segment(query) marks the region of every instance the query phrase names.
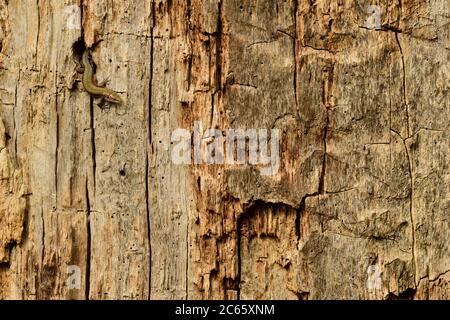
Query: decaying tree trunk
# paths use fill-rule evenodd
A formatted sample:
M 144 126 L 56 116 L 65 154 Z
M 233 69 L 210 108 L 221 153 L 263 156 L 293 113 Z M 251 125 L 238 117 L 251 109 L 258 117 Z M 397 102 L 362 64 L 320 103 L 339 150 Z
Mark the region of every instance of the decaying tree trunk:
M 389 298 L 450 299 L 450 207 L 449 6 L 446 0 L 361 1 L 253 0 L 137 0 L 0 0 L 0 299 L 385 299 Z M 257 166 L 201 163 L 178 164 L 173 161 L 173 132 L 181 128 L 193 133 L 197 124 L 224 132 L 229 128 L 280 130 L 280 168 L 274 175 L 263 175 Z M 108 87 L 118 92 L 126 103 L 118 106 L 90 96 L 84 89 L 76 68 L 81 56 L 80 44 L 91 48 L 98 82 L 109 78 Z

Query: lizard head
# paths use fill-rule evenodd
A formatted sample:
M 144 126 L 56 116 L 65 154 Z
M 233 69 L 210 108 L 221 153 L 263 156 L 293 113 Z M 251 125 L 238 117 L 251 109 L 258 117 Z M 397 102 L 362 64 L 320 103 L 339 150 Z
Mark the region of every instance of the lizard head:
M 104 96 L 105 100 L 109 102 L 114 103 L 121 105 L 123 104 L 123 101 L 121 97 L 115 92 L 109 92 L 108 94 Z

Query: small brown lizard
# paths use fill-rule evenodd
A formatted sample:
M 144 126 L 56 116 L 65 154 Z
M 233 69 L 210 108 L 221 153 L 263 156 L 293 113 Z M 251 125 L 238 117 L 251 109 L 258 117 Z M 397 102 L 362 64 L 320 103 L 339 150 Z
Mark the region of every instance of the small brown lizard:
M 103 97 L 107 101 L 121 105 L 123 102 L 122 98 L 120 97 L 118 93 L 108 88 L 97 85 L 94 80 L 94 74 L 93 67 L 90 60 L 89 55 L 89 51 L 87 48 L 82 55 L 82 67 L 80 68 L 83 73 L 82 82 L 84 87 L 87 92 L 94 96 L 99 97 Z

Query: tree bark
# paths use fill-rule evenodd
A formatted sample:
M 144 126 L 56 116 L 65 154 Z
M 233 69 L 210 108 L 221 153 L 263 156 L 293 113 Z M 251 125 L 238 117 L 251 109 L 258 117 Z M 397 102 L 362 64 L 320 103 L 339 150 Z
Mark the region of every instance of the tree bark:
M 0 0 L 0 299 L 450 299 L 450 207 L 449 6 L 446 0 L 363 1 L 249 0 L 140 0 L 136 1 L 102 0 Z M 173 133 L 182 128 L 193 135 L 191 150 L 195 159 L 195 134 L 200 124 L 202 136 L 206 129 L 277 129 L 280 133 L 280 168 L 274 175 L 262 175 L 260 166 L 198 163 L 178 164 L 173 161 Z M 91 49 L 98 83 L 109 79 L 107 86 L 120 94 L 126 103 L 118 106 L 87 94 L 77 68 L 84 46 Z M 81 280 L 72 287 L 69 282 L 74 265 Z

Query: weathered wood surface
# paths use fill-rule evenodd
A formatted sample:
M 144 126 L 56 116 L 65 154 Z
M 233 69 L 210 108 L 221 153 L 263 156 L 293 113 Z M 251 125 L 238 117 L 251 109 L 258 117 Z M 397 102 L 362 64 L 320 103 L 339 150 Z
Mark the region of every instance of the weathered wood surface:
M 447 0 L 372 2 L 368 1 L 240 0 L 140 1 L 99 0 L 0 0 L 0 299 L 292 299 L 450 299 L 450 207 L 449 6 Z M 253 165 L 174 164 L 171 135 L 177 128 L 194 132 L 196 123 L 223 131 L 231 128 L 281 130 L 281 165 L 276 175 L 264 175 Z M 125 102 L 121 107 L 88 96 L 76 71 L 81 52 L 75 43 L 80 40 L 93 49 L 97 81 L 110 80 L 107 86 L 120 93 Z M 68 286 L 68 266 L 78 266 L 82 280 L 75 289 Z M 368 5 L 378 5 L 380 25 L 372 27 L 376 17 Z

